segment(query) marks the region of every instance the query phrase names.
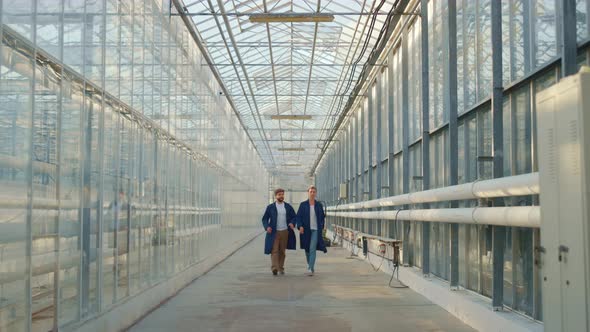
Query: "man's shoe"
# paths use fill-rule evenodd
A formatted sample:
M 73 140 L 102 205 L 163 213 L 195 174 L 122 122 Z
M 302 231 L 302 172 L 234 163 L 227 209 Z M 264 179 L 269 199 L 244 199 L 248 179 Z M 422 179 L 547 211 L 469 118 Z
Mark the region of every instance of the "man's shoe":
M 281 275 L 284 275 L 285 273 L 284 269 L 283 271 L 282 269 L 280 272 Z
M 305 274 L 307 276 L 313 276 L 313 271 L 310 269 L 309 268 Z
M 272 270 L 273 275 L 275 275 L 276 276 L 278 271 L 275 269 L 276 270 Z

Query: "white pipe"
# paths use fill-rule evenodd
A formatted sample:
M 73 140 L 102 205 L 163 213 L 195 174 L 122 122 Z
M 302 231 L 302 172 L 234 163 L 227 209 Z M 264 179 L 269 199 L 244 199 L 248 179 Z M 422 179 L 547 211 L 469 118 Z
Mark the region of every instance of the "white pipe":
M 80 201 L 74 200 L 60 200 L 40 197 L 38 198 L 33 198 L 33 210 L 74 210 L 79 208 Z M 19 198 L 4 198 L 0 199 L 0 209 L 26 209 L 28 205 L 28 200 L 24 197 Z M 174 212 L 189 212 L 199 214 L 216 213 L 220 213 L 220 208 L 203 208 L 173 205 L 168 207 L 168 210 Z M 160 206 L 153 204 L 132 203 L 131 207 L 140 210 L 151 210 L 153 211 L 157 210 Z M 107 209 L 110 204 L 104 204 L 102 209 Z M 94 207 L 97 203 L 95 202 L 91 204 Z
M 22 170 L 26 169 L 28 163 L 26 159 L 10 156 L 4 155 L 0 157 L 0 168 L 10 168 Z M 37 161 L 33 161 L 33 172 L 41 174 L 47 174 L 52 176 L 56 176 L 56 165 L 48 163 Z
M 518 207 L 486 207 L 464 208 L 432 209 L 401 210 L 379 211 L 345 212 L 329 212 L 328 216 L 344 217 L 358 219 L 376 219 L 389 220 L 422 221 L 451 223 L 470 224 L 492 225 L 501 226 L 524 227 L 540 228 L 540 210 L 539 206 L 520 206 Z
M 479 181 L 453 186 L 394 196 L 368 201 L 328 207 L 327 211 L 346 210 L 351 210 L 365 208 L 374 208 L 390 206 L 448 201 L 476 199 L 483 198 L 504 197 L 530 195 L 539 194 L 539 173 L 530 173 L 528 174 Z

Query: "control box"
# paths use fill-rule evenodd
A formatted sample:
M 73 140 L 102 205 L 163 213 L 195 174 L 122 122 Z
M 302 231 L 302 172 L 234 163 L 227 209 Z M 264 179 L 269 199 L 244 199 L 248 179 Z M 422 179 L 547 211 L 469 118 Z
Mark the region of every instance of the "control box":
M 541 224 L 541 275 L 543 308 L 544 331 L 590 331 L 589 319 L 590 283 L 590 222 L 589 218 L 590 162 L 590 73 L 580 72 L 563 80 L 538 94 L 536 99 L 540 184 Z
M 339 187 L 339 199 L 347 199 L 348 197 L 347 192 L 348 194 L 348 184 L 346 183 L 341 183 Z

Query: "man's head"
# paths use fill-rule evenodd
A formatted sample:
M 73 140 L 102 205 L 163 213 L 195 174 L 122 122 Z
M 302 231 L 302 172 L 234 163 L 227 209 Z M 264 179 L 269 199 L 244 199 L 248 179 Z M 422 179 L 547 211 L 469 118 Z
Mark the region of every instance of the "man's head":
M 317 194 L 317 190 L 315 186 L 311 185 L 308 189 L 308 195 L 310 200 L 315 200 Z
M 284 189 L 279 188 L 275 190 L 274 195 L 275 193 L 275 198 L 277 202 L 282 203 L 284 200 Z

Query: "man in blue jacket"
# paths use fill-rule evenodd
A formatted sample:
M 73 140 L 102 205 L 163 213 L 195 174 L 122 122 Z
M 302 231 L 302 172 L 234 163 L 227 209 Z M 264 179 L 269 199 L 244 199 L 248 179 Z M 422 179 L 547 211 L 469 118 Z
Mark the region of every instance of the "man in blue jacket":
M 310 186 L 308 190 L 309 199 L 300 204 L 297 214 L 297 226 L 300 232 L 300 245 L 302 249 L 305 249 L 308 268 L 306 275 L 313 276 L 315 269 L 316 251 L 318 250 L 327 253 L 327 250 L 322 236 L 322 232 L 325 226 L 325 215 L 322 204 L 316 200 L 317 189 L 313 186 Z
M 272 264 L 271 269 L 274 276 L 279 272 L 284 275 L 285 249 L 296 250 L 296 241 L 295 234 L 293 230 L 296 223 L 296 215 L 292 206 L 284 201 L 284 190 L 279 188 L 275 190 L 275 202 L 267 206 L 266 210 L 262 218 L 262 224 L 266 232 L 265 245 L 264 254 L 271 254 L 271 260 Z

